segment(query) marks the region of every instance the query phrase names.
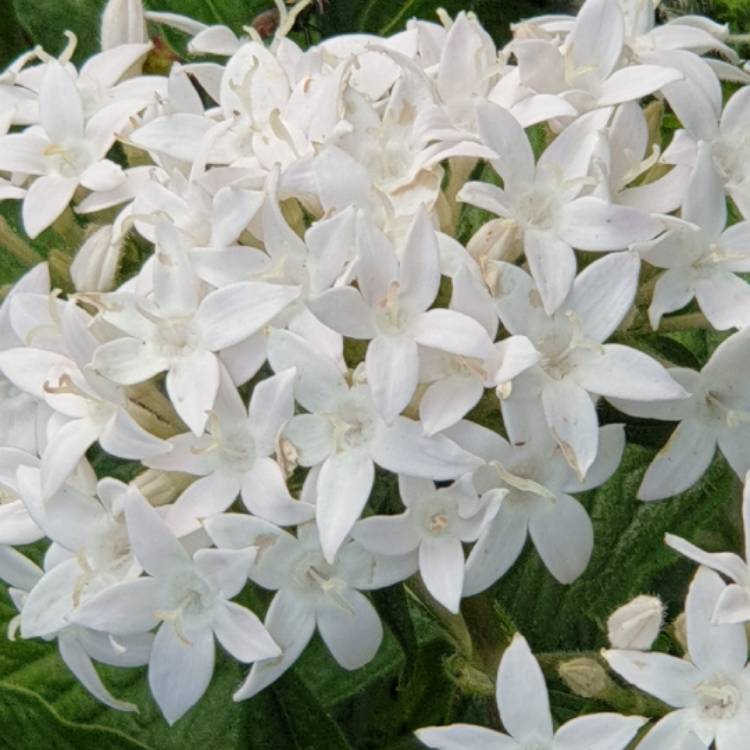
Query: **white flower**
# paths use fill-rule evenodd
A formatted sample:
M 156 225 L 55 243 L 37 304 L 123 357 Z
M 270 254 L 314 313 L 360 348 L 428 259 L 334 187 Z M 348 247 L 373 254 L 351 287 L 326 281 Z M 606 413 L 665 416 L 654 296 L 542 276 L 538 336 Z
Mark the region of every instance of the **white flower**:
M 636 245 L 642 257 L 652 265 L 668 269 L 657 281 L 649 311 L 652 328 L 657 329 L 662 315 L 684 307 L 695 296 L 702 311 L 713 327 L 719 330 L 736 327 L 742 328 L 750 324 L 750 284 L 735 274 L 750 271 L 750 221 L 740 222 L 726 229 L 727 209 L 721 178 L 715 168 L 710 143 L 700 142 L 694 171 L 688 184 L 681 212 L 681 221 L 670 219 L 668 231 L 656 240 Z
M 132 294 L 117 292 L 96 297 L 101 317 L 128 335 L 102 345 L 94 353 L 93 368 L 114 382 L 125 385 L 142 382 L 166 370 L 166 388 L 175 409 L 192 431 L 201 436 L 219 386 L 219 361 L 215 353 L 240 342 L 258 330 L 292 301 L 298 294 L 298 288 L 252 282 L 238 282 L 209 293 L 200 301 L 197 283 L 177 230 L 171 223 L 164 221 L 157 226 L 158 249 L 153 267 L 154 288 L 152 301 Z
M 568 493 L 584 491 L 600 485 L 616 470 L 624 447 L 624 433 L 621 425 L 609 425 L 598 430 L 599 454 L 583 482 L 578 479 L 568 464 L 562 450 L 551 437 L 542 421 L 531 417 L 529 412 L 523 433 L 516 444 L 509 444 L 497 433 L 468 421 L 462 421 L 447 430 L 446 435 L 483 460 L 484 464 L 474 474 L 475 487 L 486 501 L 499 501 L 499 509 L 484 527 L 468 558 L 463 595 L 470 596 L 489 587 L 510 568 L 520 554 L 529 533 L 539 554 L 552 575 L 562 583 L 570 583 L 582 573 L 588 563 L 593 546 L 593 528 L 587 513 L 581 504 Z
M 441 309 L 428 310 L 437 295 L 441 277 L 437 240 L 425 212 L 420 209 L 414 220 L 399 260 L 394 250 L 382 234 L 360 215 L 357 226 L 358 253 L 356 267 L 358 290 L 346 286 L 334 287 L 310 302 L 311 309 L 325 324 L 346 336 L 370 340 L 366 356 L 367 380 L 378 412 L 388 424 L 403 410 L 412 398 L 419 379 L 419 345 L 481 360 L 489 356 L 492 342 L 483 327 L 472 318 L 456 311 Z
M 101 28 L 101 45 L 104 50 L 128 43 L 145 43 L 148 39 L 142 0 L 109 0 L 102 13 Z
M 243 589 L 257 548 L 238 550 L 200 549 L 191 557 L 156 512 L 142 497 L 130 496 L 124 502 L 128 536 L 137 560 L 150 575 L 110 586 L 81 605 L 72 617 L 76 623 L 117 636 L 143 633 L 161 623 L 156 633 L 149 661 L 148 678 L 152 693 L 168 722 L 172 724 L 199 700 L 209 684 L 214 668 L 214 635 L 231 655 L 244 663 L 278 656 L 280 650 L 256 616 L 246 608 L 229 601 Z
M 357 669 L 371 660 L 379 648 L 383 634 L 382 624 L 374 607 L 360 590 L 371 590 L 390 585 L 407 577 L 413 570 L 410 558 L 386 557 L 370 553 L 353 540 L 342 545 L 332 563 L 323 556 L 316 524 L 299 525 L 296 537 L 260 519 L 244 515 L 228 514 L 214 517 L 205 521 L 206 531 L 221 549 L 240 550 L 257 547 L 259 555 L 249 573 L 251 579 L 265 588 L 277 591 L 266 614 L 265 626 L 284 652 L 279 658 L 261 661 L 253 665 L 246 680 L 234 695 L 235 701 L 249 698 L 277 679 L 296 661 L 317 628 L 324 642 L 337 662 L 347 670 Z
M 75 81 L 59 62 L 51 62 L 47 65 L 39 95 L 40 127 L 0 137 L 0 169 L 36 177 L 26 193 L 23 203 L 23 221 L 27 234 L 33 238 L 50 225 L 66 208 L 79 184 L 93 190 L 108 189 L 117 185 L 123 178 L 121 167 L 104 157 L 115 140 L 115 133 L 126 124 L 131 114 L 140 107 L 129 100 L 113 103 L 85 121 L 82 100 Z
M 513 378 L 511 394 L 502 402 L 504 422 L 510 433 L 516 420 L 526 421 L 525 412 L 541 410 L 548 426 L 574 471 L 583 479 L 596 457 L 598 420 L 594 403 L 599 395 L 610 399 L 630 394 L 647 403 L 661 398 L 686 399 L 687 393 L 658 362 L 636 349 L 618 344 L 602 344 L 614 331 L 631 306 L 637 286 L 638 259 L 632 252 L 607 255 L 590 264 L 575 280 L 570 291 L 555 313 L 548 315 L 543 308 L 538 290 L 531 278 L 519 267 L 503 262 L 492 264 L 493 287 L 497 313 L 509 332 L 527 336 L 540 355 L 538 363 Z
M 276 372 L 294 367 L 296 371 L 295 398 L 310 413 L 294 416 L 282 432 L 282 441 L 286 441 L 297 461 L 304 466 L 321 466 L 316 476 L 317 488 L 316 517 L 323 551 L 327 561 L 332 562 L 339 547 L 361 514 L 373 485 L 376 464 L 390 471 L 437 480 L 453 479 L 475 468 L 480 461 L 443 436 L 424 437 L 419 423 L 404 417 L 397 417 L 388 426 L 377 413 L 369 386 L 356 382 L 350 386 L 344 375 L 334 362 L 317 352 L 298 336 L 288 332 L 274 331 L 269 339 L 269 361 Z
M 427 747 L 439 750 L 560 750 L 623 750 L 646 720 L 638 716 L 625 717 L 614 713 L 601 713 L 578 717 L 564 724 L 555 731 L 553 726 L 548 694 L 543 674 L 526 641 L 520 634 L 516 634 L 512 642 L 503 654 L 497 674 L 496 699 L 500 717 L 508 734 L 468 724 L 455 724 L 444 727 L 430 727 L 417 730 L 416 735 Z
M 576 259 L 572 248 L 599 252 L 626 249 L 631 243 L 652 238 L 663 228 L 659 221 L 631 207 L 610 204 L 600 198 L 581 194 L 588 181 L 587 176 L 599 129 L 605 127 L 611 115 L 611 110 L 596 111 L 580 117 L 549 145 L 536 163 L 528 137 L 512 115 L 496 105 L 486 104 L 478 109 L 479 127 L 483 142 L 498 154 L 490 163 L 503 180 L 503 189 L 485 182 L 468 182 L 457 195 L 458 199 L 514 221 L 532 275 L 537 283 L 545 311 L 551 314 L 559 308 L 569 291 L 576 273 Z
M 426 587 L 438 602 L 454 613 L 458 613 L 464 578 L 464 552 L 462 542 L 474 542 L 502 499 L 503 492 L 494 497 L 490 513 L 486 504 L 482 504 L 476 493 L 471 475 L 467 475 L 446 488 L 436 488 L 432 481 L 399 475 L 399 494 L 407 509 L 403 514 L 388 516 L 371 516 L 358 522 L 352 531 L 352 536 L 369 550 L 384 555 L 405 555 L 418 550 L 419 570 Z
M 691 584 L 686 603 L 688 650 L 688 660 L 660 653 L 620 650 L 603 651 L 603 655 L 612 669 L 637 687 L 655 696 L 675 709 L 659 721 L 639 745 L 639 750 L 663 750 L 668 747 L 680 747 L 691 731 L 698 737 L 706 750 L 715 741 L 717 750 L 742 750 L 750 729 L 750 712 L 747 707 L 750 696 L 750 669 L 747 665 L 747 637 L 743 625 L 713 625 L 711 615 L 725 587 L 719 576 L 706 568 L 700 568 Z
M 713 459 L 717 446 L 737 474 L 742 477 L 750 468 L 750 387 L 737 375 L 746 365 L 750 356 L 750 329 L 746 329 L 731 336 L 719 345 L 700 373 L 687 368 L 673 368 L 668 371 L 690 394 L 690 398 L 666 401 L 652 401 L 609 399 L 620 411 L 638 417 L 680 422 L 675 430 L 649 466 L 638 492 L 638 497 L 643 500 L 657 500 L 672 496 L 689 488 L 703 475 Z
M 235 387 L 222 366 L 219 387 L 206 432 L 199 438 L 189 432 L 170 439 L 172 450 L 166 454 L 143 462 L 149 466 L 170 471 L 179 471 L 200 476 L 168 510 L 166 520 L 172 530 L 180 537 L 200 527 L 200 519 L 225 511 L 240 493 L 248 510 L 272 522 L 287 525 L 309 521 L 314 515 L 314 508 L 307 503 L 294 500 L 287 489 L 283 472 L 272 456 L 276 450 L 277 438 L 282 427 L 294 414 L 293 386 L 295 374 L 293 370 L 284 371 L 255 385 L 247 411 Z

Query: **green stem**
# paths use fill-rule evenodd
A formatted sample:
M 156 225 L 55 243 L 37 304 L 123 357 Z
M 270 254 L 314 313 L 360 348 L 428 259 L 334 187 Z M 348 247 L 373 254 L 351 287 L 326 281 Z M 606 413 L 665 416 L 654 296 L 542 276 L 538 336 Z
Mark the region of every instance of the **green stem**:
M 0 246 L 9 253 L 22 265 L 26 268 L 30 268 L 44 260 L 39 254 L 16 233 L 5 218 L 0 215 Z

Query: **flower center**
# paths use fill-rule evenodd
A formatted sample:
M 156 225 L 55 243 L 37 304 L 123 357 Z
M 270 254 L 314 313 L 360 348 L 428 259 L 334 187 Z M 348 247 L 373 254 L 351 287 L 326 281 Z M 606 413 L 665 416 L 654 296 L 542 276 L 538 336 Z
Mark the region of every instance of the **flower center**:
M 359 399 L 350 399 L 342 404 L 335 415 L 331 415 L 334 429 L 334 438 L 338 452 L 367 445 L 373 439 L 375 431 L 375 416 L 366 403 L 362 403 Z
M 696 691 L 698 698 L 698 705 L 704 717 L 712 719 L 725 720 L 733 718 L 739 710 L 742 698 L 741 692 L 730 680 L 723 675 L 718 675 L 697 686 Z
M 400 286 L 399 282 L 394 280 L 389 285 L 385 298 L 378 303 L 378 308 L 375 314 L 375 325 L 379 332 L 388 335 L 396 335 L 403 332 L 411 318 L 401 304 L 399 296 L 400 290 Z
M 541 230 L 548 230 L 553 228 L 557 222 L 559 211 L 559 200 L 556 190 L 546 186 L 536 186 L 521 195 L 516 205 L 516 219 L 523 227 L 531 227 Z

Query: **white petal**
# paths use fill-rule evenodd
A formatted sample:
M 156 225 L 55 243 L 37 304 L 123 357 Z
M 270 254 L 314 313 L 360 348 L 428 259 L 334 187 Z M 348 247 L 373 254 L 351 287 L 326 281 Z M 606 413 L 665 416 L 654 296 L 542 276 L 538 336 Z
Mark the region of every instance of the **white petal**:
M 428 727 L 416 730 L 415 734 L 420 741 L 429 748 L 436 750 L 519 750 L 518 742 L 498 732 L 482 727 L 465 724 L 454 724 L 441 727 Z
M 598 446 L 598 420 L 594 403 L 586 391 L 568 377 L 557 380 L 550 379 L 545 383 L 542 393 L 542 404 L 547 423 L 555 439 L 561 447 L 564 457 L 582 482 L 596 457 Z
M 372 322 L 372 313 L 358 290 L 348 286 L 334 288 L 324 292 L 308 302 L 309 308 L 320 321 L 327 326 L 350 338 L 361 339 L 370 339 L 377 333 Z
M 496 691 L 498 705 L 502 722 L 514 739 L 522 743 L 535 739 L 548 742 L 552 740 L 553 730 L 548 693 L 543 674 L 526 641 L 520 634 L 516 634 L 511 643 L 504 653 L 499 666 Z
M 477 118 L 479 130 L 483 142 L 498 154 L 498 158 L 491 161 L 493 168 L 503 179 L 505 189 L 510 195 L 514 195 L 534 180 L 534 156 L 527 136 L 517 119 L 505 109 L 494 104 L 488 103 L 477 107 Z
M 574 68 L 588 70 L 594 67 L 593 76 L 599 80 L 604 80 L 614 68 L 621 55 L 625 30 L 622 10 L 619 5 L 611 3 L 607 0 L 588 0 L 581 7 L 576 18 L 576 22 L 567 40 Z
M 133 552 L 139 563 L 149 574 L 163 578 L 184 570 L 190 563 L 187 553 L 158 513 L 141 495 L 133 493 L 126 497 L 124 505 L 129 538 Z
M 169 364 L 167 359 L 154 354 L 149 346 L 140 340 L 133 338 L 121 338 L 105 343 L 98 347 L 94 355 L 93 366 L 96 371 L 116 383 L 130 385 L 142 382 L 167 369 Z
M 659 221 L 640 211 L 627 206 L 614 205 L 592 196 L 586 196 L 575 200 L 565 206 L 563 222 L 559 235 L 572 246 L 581 250 L 599 251 L 618 250 L 626 248 L 633 243 L 651 239 L 664 228 Z
M 677 748 L 681 750 L 707 750 L 706 744 L 690 732 L 693 714 L 691 710 L 687 709 L 670 713 L 658 721 L 648 734 L 638 745 L 639 750 L 662 750 L 666 748 Z M 696 742 L 689 742 L 689 736 Z
M 63 212 L 72 198 L 78 183 L 78 179 L 65 177 L 55 174 L 51 174 L 37 178 L 29 188 L 24 199 L 22 210 L 23 225 L 28 236 L 33 239 L 52 224 Z
M 419 365 L 417 345 L 412 339 L 406 336 L 386 336 L 380 335 L 370 342 L 366 354 L 367 378 L 376 408 L 386 422 L 390 423 L 407 405 L 411 399 L 417 386 L 419 371 Z
M 334 559 L 337 551 L 359 517 L 369 497 L 374 479 L 374 466 L 369 456 L 361 450 L 348 450 L 327 459 L 322 466 L 317 484 L 318 493 L 316 511 L 316 516 L 321 538 L 321 546 L 326 559 L 331 563 Z
M 680 215 L 686 221 L 692 222 L 702 228 L 710 240 L 715 240 L 725 228 L 727 214 L 726 199 L 724 193 L 723 182 L 715 165 L 711 143 L 701 142 L 698 145 L 698 152 L 695 164 L 685 195 Z
M 41 569 L 18 551 L 8 546 L 0 545 L 0 578 L 11 586 L 24 591 L 30 591 L 43 574 Z
M 41 466 L 42 478 L 42 489 L 44 496 L 48 497 L 56 492 L 74 471 L 90 446 L 95 442 L 101 428 L 89 419 L 76 419 L 68 422 L 56 432 L 54 438 L 48 442 L 43 453 Z
M 237 343 L 256 332 L 299 296 L 299 287 L 247 281 L 231 284 L 208 294 L 201 303 L 196 314 L 196 323 L 199 327 L 202 343 L 212 351 L 217 351 Z
M 80 181 L 81 185 L 93 191 L 108 191 L 116 188 L 126 181 L 126 177 L 121 166 L 107 159 L 103 159 L 92 164 L 84 170 L 80 177 Z
M 189 486 L 168 509 L 166 517 L 167 524 L 176 536 L 182 537 L 201 528 L 201 521 L 206 518 L 225 511 L 234 501 L 239 493 L 240 487 L 240 477 L 217 471 L 198 479 Z
M 222 602 L 217 608 L 211 625 L 214 632 L 219 641 L 226 650 L 239 661 L 247 663 L 281 655 L 281 650 L 276 644 L 256 615 L 246 608 L 232 602 Z
M 280 467 L 272 458 L 257 458 L 254 467 L 243 476 L 241 493 L 243 501 L 249 510 L 260 517 L 279 525 L 285 526 L 303 523 L 313 518 L 315 511 L 311 505 L 305 502 L 296 500 L 290 494 Z
M 74 632 L 62 632 L 58 639 L 60 656 L 82 685 L 98 700 L 113 709 L 124 711 L 138 711 L 137 706 L 131 703 L 119 700 L 110 694 L 93 666 L 91 659 Z
M 383 234 L 360 212 L 357 217 L 357 247 L 358 251 L 357 272 L 358 286 L 367 305 L 372 308 L 386 298 L 390 284 L 398 278 L 398 265 L 394 250 Z
M 602 652 L 603 656 L 613 670 L 626 680 L 642 690 L 675 707 L 684 707 L 692 704 L 694 700 L 694 688 L 704 679 L 702 673 L 689 661 L 661 653 L 623 650 L 609 650 Z
M 405 241 L 400 266 L 400 294 L 411 310 L 418 311 L 426 310 L 434 301 L 440 284 L 440 266 L 438 246 L 434 228 L 431 224 L 423 207 L 419 207 Z
M 57 565 L 42 576 L 31 591 L 24 604 L 21 617 L 21 633 L 24 638 L 50 635 L 66 627 L 69 623 L 68 617 L 75 607 L 74 594 L 77 582 L 83 573 L 76 558 L 71 558 Z
M 750 592 L 747 588 L 733 584 L 729 584 L 724 590 L 717 601 L 713 616 L 713 620 L 718 624 L 725 624 L 746 623 L 750 621 Z
M 656 91 L 669 84 L 682 79 L 682 75 L 679 70 L 655 65 L 630 65 L 613 73 L 602 85 L 597 102 L 599 106 L 605 106 L 638 100 Z
M 464 571 L 464 556 L 463 547 L 459 539 L 453 538 L 447 538 L 433 541 L 423 540 L 419 547 L 419 559 L 420 573 L 426 587 L 435 599 L 451 612 L 458 613 L 463 585 Z
M 213 405 L 219 385 L 219 366 L 217 358 L 212 352 L 198 349 L 186 356 L 173 361 L 166 378 L 166 389 L 175 410 L 194 434 L 200 436 L 203 432 L 209 412 Z
M 633 738 L 647 720 L 638 716 L 631 716 L 627 717 L 612 713 L 599 713 L 591 715 L 578 717 L 566 723 L 556 733 L 554 742 L 556 750 L 579 750 L 583 748 L 590 750 L 623 750 Z
M 616 344 L 606 344 L 601 349 L 581 357 L 580 364 L 574 376 L 580 385 L 592 393 L 619 398 L 649 401 L 685 398 L 687 393 L 656 360 L 632 348 Z
M 419 546 L 419 536 L 408 513 L 397 515 L 376 515 L 370 516 L 358 522 L 352 530 L 352 537 L 370 551 L 385 555 L 400 555 L 410 553 Z
M 747 281 L 728 271 L 721 271 L 717 270 L 708 278 L 698 279 L 695 286 L 695 292 L 698 303 L 702 311 L 713 327 L 718 330 L 724 330 L 735 327 L 742 328 L 750 325 L 750 286 Z
M 580 576 L 588 564 L 593 547 L 593 527 L 587 512 L 579 502 L 570 496 L 560 493 L 554 500 L 532 515 L 529 524 L 529 531 L 538 553 L 553 576 L 562 583 L 570 583 Z
M 382 641 L 383 631 L 380 619 L 375 609 L 368 599 L 358 591 L 346 589 L 340 592 L 341 597 L 346 603 L 347 609 L 332 601 L 322 600 L 316 609 L 316 620 L 320 634 L 327 647 L 340 666 L 349 670 L 357 669 L 368 663 L 375 655 Z
M 167 452 L 172 447 L 169 443 L 154 436 L 141 427 L 124 409 L 117 409 L 99 436 L 100 445 L 107 452 L 119 457 L 129 459 L 139 459 Z
M 464 417 L 480 400 L 484 392 L 483 383 L 475 377 L 450 376 L 430 384 L 420 400 L 419 413 L 425 435 L 432 435 L 451 426 Z
M 379 465 L 392 472 L 438 480 L 454 479 L 477 468 L 483 462 L 462 449 L 452 441 L 440 435 L 428 437 L 423 435 L 419 422 L 401 417 L 397 417 L 391 426 L 379 425 L 371 448 L 373 460 Z
M 282 427 L 291 419 L 294 413 L 294 385 L 296 373 L 294 369 L 290 368 L 262 381 L 255 386 L 249 403 L 248 414 L 255 442 L 259 455 L 266 456 L 274 451 L 277 436 Z
M 632 306 L 637 288 L 640 262 L 636 253 L 612 253 L 588 265 L 575 279 L 571 293 L 565 306 L 576 314 L 581 323 L 584 335 L 594 341 L 603 342 L 612 334 Z
M 288 331 L 274 330 L 269 338 L 268 349 L 269 362 L 276 373 L 292 368 L 296 369 L 295 395 L 300 404 L 310 411 L 333 411 L 337 403 L 348 391 L 343 375 L 334 361 L 317 351 L 307 342 L 299 336 Z
M 507 572 L 519 556 L 527 538 L 528 518 L 526 513 L 516 511 L 510 506 L 501 504 L 500 510 L 492 521 L 485 529 L 470 552 L 467 562 L 464 586 L 464 596 L 471 596 L 485 590 Z
M 718 574 L 700 566 L 691 584 L 686 601 L 687 632 L 688 650 L 692 662 L 705 674 L 723 673 L 729 675 L 738 675 L 745 667 L 747 660 L 747 639 L 744 624 L 720 625 L 713 624 L 713 617 L 717 602 L 726 586 Z
M 292 418 L 284 428 L 282 436 L 291 443 L 296 453 L 296 460 L 302 466 L 308 467 L 317 465 L 326 459 L 335 449 L 334 427 L 330 419 L 316 414 L 299 414 Z
M 544 309 L 549 315 L 558 309 L 568 294 L 576 274 L 576 262 L 575 255 L 567 241 L 546 233 L 527 230 L 524 234 L 524 251 L 529 264 L 529 269 L 544 303 Z
M 455 354 L 483 359 L 491 353 L 491 341 L 486 331 L 481 324 L 467 315 L 448 309 L 432 309 L 420 315 L 413 323 L 410 332 L 418 344 Z
M 264 660 L 254 664 L 245 682 L 234 694 L 234 700 L 239 701 L 252 697 L 281 676 L 297 659 L 309 642 L 315 629 L 315 617 L 307 599 L 290 590 L 281 590 L 274 597 L 269 607 L 265 620 L 266 628 L 274 640 L 282 648 L 282 657 Z
M 652 300 L 648 310 L 650 326 L 657 331 L 663 315 L 680 309 L 689 303 L 695 294 L 694 275 L 690 269 L 681 268 L 667 271 L 658 278 L 654 288 Z
M 201 698 L 208 686 L 213 675 L 215 654 L 213 634 L 208 627 L 190 627 L 187 622 L 183 622 L 184 633 L 178 634 L 172 624 L 166 622 L 159 629 L 154 640 L 148 672 L 148 679 L 151 692 L 168 723 L 172 725 L 181 717 Z
M 178 113 L 169 116 L 156 118 L 134 132 L 130 137 L 135 144 L 153 153 L 164 154 L 184 162 L 192 163 L 202 144 L 203 139 L 214 124 L 212 120 L 198 115 L 185 113 Z
M 80 96 L 74 80 L 56 59 L 47 64 L 39 92 L 39 113 L 40 123 L 45 130 L 52 143 L 63 146 L 80 140 L 83 136 L 84 115 Z
M 679 424 L 666 443 L 657 454 L 649 466 L 638 491 L 639 499 L 648 501 L 661 499 L 675 495 L 691 487 L 703 474 L 711 463 L 716 450 L 716 435 L 697 419 L 686 419 Z

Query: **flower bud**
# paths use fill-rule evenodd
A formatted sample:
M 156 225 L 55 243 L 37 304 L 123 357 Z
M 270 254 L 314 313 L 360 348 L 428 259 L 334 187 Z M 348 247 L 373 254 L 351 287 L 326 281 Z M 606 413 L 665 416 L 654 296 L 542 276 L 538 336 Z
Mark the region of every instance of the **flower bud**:
M 89 237 L 79 249 L 70 267 L 70 275 L 77 292 L 107 291 L 113 288 L 121 249 L 121 241 L 112 242 L 113 236 L 112 227 L 108 225 L 100 228 Z
M 655 597 L 641 595 L 618 609 L 611 615 L 608 621 L 608 638 L 613 648 L 626 649 L 646 650 L 650 648 L 658 635 L 662 625 L 664 613 L 664 608 L 660 600 Z
M 562 663 L 558 669 L 559 675 L 568 688 L 575 694 L 585 698 L 596 698 L 608 690 L 613 684 L 603 667 L 593 659 L 585 657 L 581 657 Z
M 109 0 L 103 12 L 101 27 L 101 46 L 103 51 L 123 44 L 134 43 L 144 43 L 148 41 L 146 24 L 142 0 Z

